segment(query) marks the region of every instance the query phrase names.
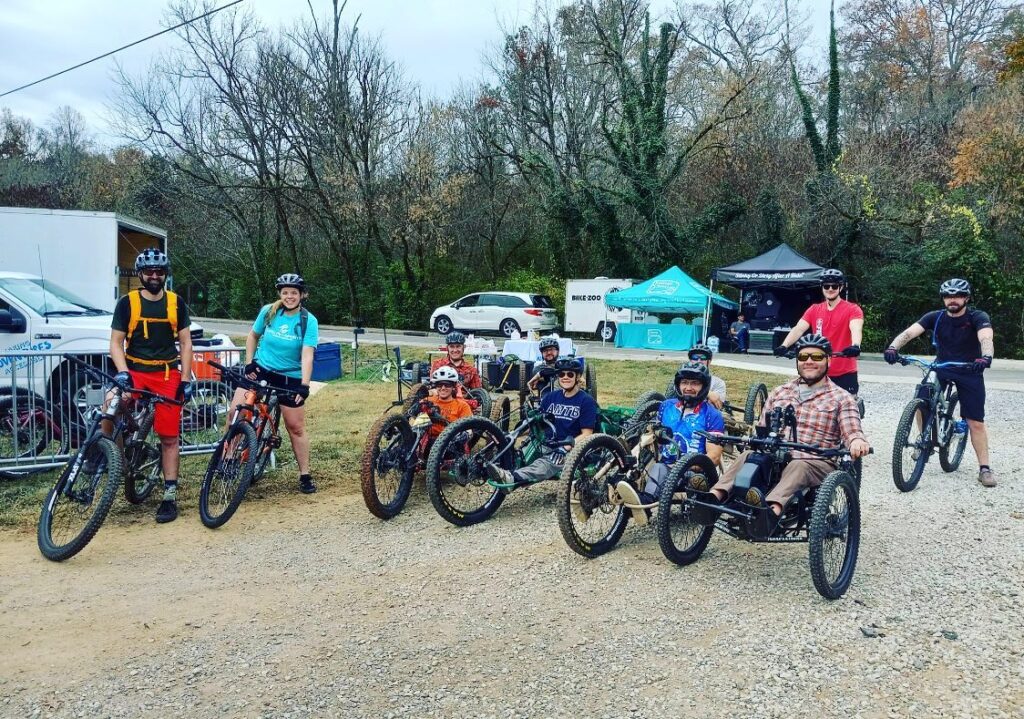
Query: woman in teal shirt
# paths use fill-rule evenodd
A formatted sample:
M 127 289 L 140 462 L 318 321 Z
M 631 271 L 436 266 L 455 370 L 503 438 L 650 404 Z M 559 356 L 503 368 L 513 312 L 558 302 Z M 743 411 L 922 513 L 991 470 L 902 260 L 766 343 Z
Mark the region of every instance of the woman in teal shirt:
M 275 285 L 280 297 L 277 301 L 262 308 L 246 339 L 246 356 L 252 358 L 245 368 L 246 376 L 254 380 L 264 380 L 271 385 L 296 390 L 294 395 L 278 394 L 282 415 L 299 469 L 300 492 L 311 493 L 317 491 L 310 474 L 309 457 L 309 438 L 305 431 L 304 404 L 309 392 L 315 350 L 319 337 L 317 319 L 302 306 L 302 302 L 308 295 L 303 278 L 297 274 L 287 273 L 277 278 Z M 238 389 L 230 406 L 235 406 L 243 401 L 244 389 Z

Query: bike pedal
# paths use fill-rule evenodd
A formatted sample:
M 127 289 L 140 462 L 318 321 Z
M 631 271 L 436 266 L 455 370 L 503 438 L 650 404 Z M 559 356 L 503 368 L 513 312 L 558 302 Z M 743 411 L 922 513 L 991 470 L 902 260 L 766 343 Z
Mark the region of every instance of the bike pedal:
M 278 435 L 274 435 L 268 440 L 268 444 L 272 449 L 276 449 L 281 447 L 282 443 L 282 438 Z

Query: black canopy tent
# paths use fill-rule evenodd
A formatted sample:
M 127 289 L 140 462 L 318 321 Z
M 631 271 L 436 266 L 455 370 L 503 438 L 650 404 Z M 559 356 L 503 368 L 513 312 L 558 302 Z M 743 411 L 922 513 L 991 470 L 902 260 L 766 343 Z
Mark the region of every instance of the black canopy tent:
M 797 252 L 785 242 L 756 257 L 728 266 L 711 270 L 712 283 L 719 282 L 741 289 L 741 307 L 752 327 L 750 348 L 770 351 L 799 319 L 810 304 L 821 299 L 817 289 L 823 268 Z

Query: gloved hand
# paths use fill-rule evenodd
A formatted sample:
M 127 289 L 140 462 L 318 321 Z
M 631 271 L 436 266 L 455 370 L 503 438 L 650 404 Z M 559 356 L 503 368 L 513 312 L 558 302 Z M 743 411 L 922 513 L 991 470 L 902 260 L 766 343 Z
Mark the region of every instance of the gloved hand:
M 114 383 L 123 389 L 129 389 L 133 386 L 130 373 L 126 371 L 122 371 L 117 373 L 114 377 Z
M 846 357 L 852 358 L 859 357 L 861 353 L 860 345 L 852 344 L 843 350 L 841 354 Z
M 786 357 L 789 352 L 789 348 L 781 344 L 773 349 L 774 355 L 778 357 Z
M 179 384 L 178 393 L 178 399 L 187 403 L 193 398 L 194 392 L 194 387 L 192 382 L 188 381 L 184 381 Z
M 300 384 L 296 391 L 297 394 L 304 398 L 308 398 L 310 392 L 310 388 L 308 384 Z
M 300 384 L 297 389 L 296 387 L 295 404 L 299 406 L 304 405 L 305 401 L 309 395 L 309 385 L 304 384 Z M 421 411 L 425 411 L 430 415 L 430 411 L 429 407 L 433 407 L 432 403 L 420 402 Z M 423 408 L 423 404 L 428 404 L 429 408 Z
M 243 369 L 243 374 L 250 377 L 255 375 L 258 367 L 257 363 L 253 361 L 245 365 Z
M 992 365 L 992 356 L 982 356 L 982 357 L 975 359 L 973 364 L 972 369 L 975 374 L 981 374 Z
M 897 348 L 890 346 L 884 351 L 883 356 L 885 360 L 888 364 L 896 364 L 899 360 L 899 354 Z

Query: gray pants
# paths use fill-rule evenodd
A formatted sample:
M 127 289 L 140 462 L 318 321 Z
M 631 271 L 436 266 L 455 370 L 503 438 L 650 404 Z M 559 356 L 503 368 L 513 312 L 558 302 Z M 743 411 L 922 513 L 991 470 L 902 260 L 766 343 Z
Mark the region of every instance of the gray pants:
M 644 491 L 657 499 L 660 495 L 660 486 L 667 478 L 671 469 L 668 465 L 659 462 L 649 467 L 647 471 L 648 479 Z
M 528 465 L 514 471 L 513 475 L 522 481 L 537 482 L 559 477 L 566 455 L 561 452 L 552 452 L 552 453 L 538 458 Z

